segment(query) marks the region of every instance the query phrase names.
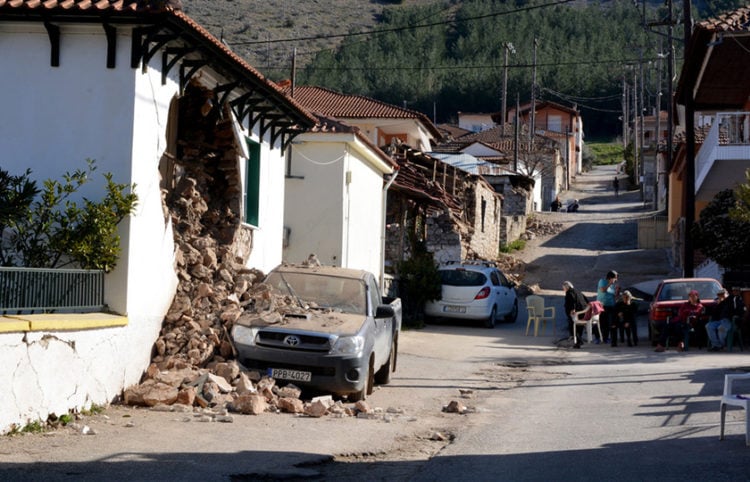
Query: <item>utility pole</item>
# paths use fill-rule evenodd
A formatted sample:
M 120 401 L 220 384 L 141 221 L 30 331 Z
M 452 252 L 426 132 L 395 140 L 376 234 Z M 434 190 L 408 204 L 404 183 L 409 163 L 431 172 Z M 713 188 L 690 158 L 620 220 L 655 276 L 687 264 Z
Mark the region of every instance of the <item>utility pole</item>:
M 294 99 L 296 80 L 296 63 L 297 51 L 296 46 L 293 50 L 292 62 L 291 83 L 291 91 L 290 96 Z
M 644 158 L 645 130 L 645 121 L 644 117 L 645 103 L 644 76 L 643 65 L 643 50 L 640 48 L 639 55 L 640 90 L 639 100 L 640 100 L 638 116 L 640 120 L 639 140 L 640 150 L 639 160 L 640 158 L 639 169 L 637 172 L 638 178 L 637 183 L 640 187 L 641 199 L 642 202 L 644 198 L 644 190 L 643 186 L 644 176 Z
M 633 148 L 634 164 L 633 168 L 634 180 L 637 187 L 639 184 L 639 176 L 638 178 L 640 158 L 639 157 L 640 150 L 639 149 L 639 128 L 638 124 L 639 120 L 638 111 L 638 81 L 636 69 L 633 69 L 633 92 L 632 96 L 633 102 L 633 142 L 634 150 Z
M 516 106 L 514 118 L 514 172 L 518 173 L 519 151 L 519 123 L 520 117 L 519 119 L 520 102 L 518 92 L 516 95 Z
M 653 181 L 651 185 L 652 191 L 652 209 L 654 210 L 658 209 L 658 189 L 659 167 L 659 147 L 661 136 L 661 117 L 660 113 L 661 109 L 662 87 L 662 69 L 661 38 L 659 44 L 659 54 L 657 60 L 657 87 L 655 113 L 656 113 L 654 143 L 654 172 Z
M 537 53 L 538 40 L 535 36 L 534 40 L 533 51 L 533 66 L 531 98 L 530 115 L 529 144 L 529 150 L 530 150 L 534 140 L 535 122 L 536 93 L 536 75 Z
M 626 79 L 623 74 L 622 83 L 622 137 L 623 149 L 627 148 L 628 138 L 628 109 L 627 86 Z
M 503 45 L 505 51 L 504 54 L 504 68 L 503 85 L 502 108 L 501 112 L 502 120 L 501 124 L 504 130 L 504 126 L 507 121 L 507 93 L 508 71 L 509 52 L 515 54 L 515 50 L 513 44 L 509 42 L 504 42 Z
M 692 239 L 691 232 L 695 219 L 695 154 L 694 107 L 693 89 L 695 85 L 689 85 L 684 92 L 686 142 L 685 150 L 686 156 L 685 163 L 686 167 L 685 178 L 685 226 L 682 234 L 684 242 L 684 254 L 683 265 L 684 277 L 694 277 L 694 244 Z M 683 0 L 684 43 L 686 52 L 690 45 L 692 27 L 691 4 L 690 0 Z

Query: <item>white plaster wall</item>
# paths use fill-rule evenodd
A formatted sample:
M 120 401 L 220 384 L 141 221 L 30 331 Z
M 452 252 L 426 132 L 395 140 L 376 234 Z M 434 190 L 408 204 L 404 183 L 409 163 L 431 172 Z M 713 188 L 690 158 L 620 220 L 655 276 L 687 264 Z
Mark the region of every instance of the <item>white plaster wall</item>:
M 15 423 L 19 428 L 37 420 L 46 420 L 51 413 L 61 415 L 73 409 L 80 410 L 90 408 L 92 404 L 105 405 L 120 395 L 124 387 L 137 383 L 149 361 L 148 353 L 144 358 L 144 347 L 150 347 L 157 335 L 161 320 L 141 320 L 123 328 L 111 328 L 73 332 L 37 332 L 0 334 L 0 365 L 6 368 L 0 371 L 0 383 L 4 388 L 0 393 L 0 433 L 7 432 Z
M 360 155 L 353 151 L 347 160 L 347 165 L 345 169 L 351 172 L 351 183 L 345 186 L 345 195 L 344 242 L 342 266 L 355 269 L 363 269 L 369 271 L 379 278 L 381 269 L 383 227 L 382 223 L 383 217 L 383 173 L 376 169 Z
M 291 176 L 286 179 L 286 197 L 284 213 L 284 223 L 290 229 L 289 244 L 284 250 L 283 257 L 286 262 L 298 263 L 306 259 L 313 252 L 323 264 L 341 266 L 342 256 L 344 190 L 344 173 L 347 166 L 345 144 L 341 142 L 321 142 L 304 133 L 292 146 Z
M 95 158 L 99 174 L 112 171 L 115 183 L 136 183 L 139 202 L 136 214 L 121 226 L 123 255 L 118 268 L 107 276 L 107 304 L 130 318 L 126 327 L 70 332 L 0 334 L 0 363 L 9 369 L 0 370 L 0 386 L 9 387 L 0 393 L 0 431 L 6 431 L 12 423 L 20 424 L 91 405 L 108 403 L 126 387 L 138 382 L 150 359 L 150 352 L 177 283 L 172 266 L 173 242 L 171 232 L 163 217 L 158 186 L 158 159 L 163 150 L 168 104 L 176 89 L 174 82 L 161 86 L 159 73 L 151 68 L 146 75 L 130 67 L 130 35 L 127 29 L 119 28 L 116 69 L 106 69 L 106 43 L 101 26 L 61 25 L 61 66 L 51 68 L 49 40 L 42 26 L 28 24 L 0 25 L 0 56 L 3 60 L 3 74 L 0 78 L 0 126 L 1 166 L 16 175 L 31 167 L 34 179 L 61 178 L 62 173 L 85 167 L 85 158 Z M 97 177 L 95 185 L 85 187 L 79 194 L 98 199 L 104 194 L 104 180 Z
M 286 161 L 278 143 L 272 149 L 266 138 L 261 144 L 260 192 L 259 197 L 259 226 L 253 229 L 252 249 L 246 265 L 260 270 L 266 273 L 282 262 L 285 192 L 284 174 Z M 255 142 L 260 142 L 257 131 L 251 137 Z M 243 186 L 245 181 L 244 162 L 241 167 L 243 179 Z

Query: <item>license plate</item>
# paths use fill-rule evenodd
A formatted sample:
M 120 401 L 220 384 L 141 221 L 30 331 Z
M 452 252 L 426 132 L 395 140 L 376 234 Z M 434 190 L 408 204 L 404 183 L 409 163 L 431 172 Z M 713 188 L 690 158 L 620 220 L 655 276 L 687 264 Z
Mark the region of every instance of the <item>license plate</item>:
M 297 370 L 283 369 L 279 369 L 273 368 L 269 370 L 271 378 L 278 379 L 289 380 L 307 382 L 311 381 L 311 372 L 301 371 Z
M 462 306 L 457 306 L 447 305 L 445 306 L 444 307 L 444 312 L 449 313 L 464 313 L 466 312 L 466 308 Z

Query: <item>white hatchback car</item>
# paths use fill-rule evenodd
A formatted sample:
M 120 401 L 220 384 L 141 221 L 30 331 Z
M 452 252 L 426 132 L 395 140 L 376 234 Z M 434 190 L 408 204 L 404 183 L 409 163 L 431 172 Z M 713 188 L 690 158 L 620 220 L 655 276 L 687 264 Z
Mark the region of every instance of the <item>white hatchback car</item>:
M 480 261 L 465 261 L 461 263 L 448 263 L 439 267 L 442 284 L 442 299 L 427 302 L 424 309 L 426 320 L 442 318 L 473 320 L 482 320 L 487 328 L 493 328 L 497 320 L 502 317 L 506 323 L 515 323 L 518 313 L 518 301 L 515 286 L 492 262 Z

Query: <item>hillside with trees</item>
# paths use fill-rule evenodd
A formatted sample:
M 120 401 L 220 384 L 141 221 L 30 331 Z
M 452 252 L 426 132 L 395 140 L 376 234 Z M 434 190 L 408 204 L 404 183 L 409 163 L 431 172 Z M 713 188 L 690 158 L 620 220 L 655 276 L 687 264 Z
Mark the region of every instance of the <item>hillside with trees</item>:
M 326 87 L 348 93 L 361 94 L 424 112 L 439 123 L 454 120 L 457 112 L 499 112 L 502 103 L 504 79 L 507 71 L 507 106 L 529 102 L 532 96 L 532 79 L 536 77 L 534 97 L 580 107 L 588 137 L 615 137 L 621 130 L 618 118 L 622 113 L 623 86 L 643 81 L 644 109 L 647 114 L 653 111 L 658 90 L 666 94 L 666 26 L 668 15 L 663 1 L 640 3 L 618 0 L 602 2 L 563 0 L 502 1 L 498 0 L 402 1 L 291 2 L 282 0 L 252 3 L 252 13 L 240 14 L 242 0 L 209 2 L 193 0 L 184 2 L 188 13 L 207 26 L 220 25 L 225 42 L 273 80 L 292 76 L 292 55 L 296 48 L 297 83 Z M 731 0 L 694 2 L 694 18 L 713 17 L 742 3 Z M 676 61 L 675 72 L 679 74 L 682 46 L 682 2 L 674 2 L 673 14 Z M 245 24 L 221 21 L 221 9 L 233 5 L 235 15 L 247 15 Z M 263 21 L 265 9 L 274 15 Z

